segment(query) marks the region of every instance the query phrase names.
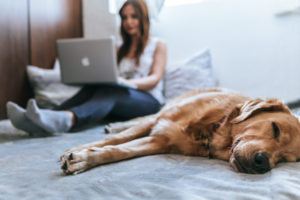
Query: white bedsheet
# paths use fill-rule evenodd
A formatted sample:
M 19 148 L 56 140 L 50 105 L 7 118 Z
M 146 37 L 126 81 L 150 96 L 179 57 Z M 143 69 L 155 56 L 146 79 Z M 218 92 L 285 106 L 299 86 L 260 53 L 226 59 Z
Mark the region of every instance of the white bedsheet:
M 58 160 L 60 155 L 68 148 L 107 137 L 103 132 L 103 127 L 99 126 L 74 134 L 63 134 L 59 136 L 44 138 L 28 138 L 25 134 L 20 132 L 13 134 L 14 130 L 8 121 L 0 121 L 0 172 L 0 199 L 7 200 L 23 199 L 21 200 L 44 199 L 54 200 L 65 199 L 79 200 L 98 199 L 113 200 L 136 199 L 140 200 L 147 199 L 197 200 L 208 199 L 236 199 L 263 200 L 276 199 L 280 200 L 291 199 L 300 199 L 300 163 L 281 163 L 269 172 L 262 175 L 253 175 L 237 173 L 224 161 L 198 157 L 190 157 L 178 155 L 159 155 L 137 158 L 116 163 L 99 166 L 81 174 L 69 176 L 62 174 Z

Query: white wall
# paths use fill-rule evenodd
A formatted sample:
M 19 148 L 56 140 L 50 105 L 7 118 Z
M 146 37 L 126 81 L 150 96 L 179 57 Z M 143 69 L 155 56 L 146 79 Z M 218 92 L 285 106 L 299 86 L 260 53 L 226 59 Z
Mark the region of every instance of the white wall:
M 203 0 L 203 2 L 198 4 L 190 4 L 177 7 L 164 7 L 160 15 L 159 21 L 152 23 L 152 30 L 153 34 L 164 38 L 168 45 L 168 50 L 169 64 L 173 64 L 186 58 L 193 53 L 206 47 L 210 48 L 212 53 L 215 72 L 220 81 L 222 87 L 230 88 L 251 96 L 264 98 L 267 97 L 276 97 L 288 101 L 294 100 L 300 98 L 300 15 L 293 15 L 281 17 L 274 16 L 276 8 L 273 0 Z M 107 24 L 110 18 L 92 16 L 89 10 L 85 8 L 84 13 L 86 20 L 84 20 L 86 30 L 84 32 L 86 36 L 96 35 L 104 33 L 112 26 Z M 87 28 L 98 23 L 104 24 L 101 30 L 94 31 Z M 99 4 L 99 0 L 84 0 L 89 3 L 90 9 L 97 9 L 92 4 Z M 101 0 L 103 6 L 105 1 Z
M 116 21 L 116 16 L 110 13 L 109 12 L 109 5 L 108 0 L 83 0 L 83 29 L 84 37 L 89 38 L 101 38 L 110 36 L 111 34 L 116 35 L 118 31 L 118 29 Z

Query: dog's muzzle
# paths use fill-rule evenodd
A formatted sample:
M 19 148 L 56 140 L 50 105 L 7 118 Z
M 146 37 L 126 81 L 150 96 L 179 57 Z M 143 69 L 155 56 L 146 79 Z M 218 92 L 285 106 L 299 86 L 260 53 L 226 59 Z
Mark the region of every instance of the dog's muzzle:
M 253 158 L 252 164 L 252 168 L 254 171 L 255 172 L 261 174 L 266 172 L 270 170 L 270 166 L 269 159 L 264 153 L 256 153 Z
M 263 153 L 258 153 L 254 154 L 253 158 L 249 160 L 244 159 L 243 156 L 240 155 L 236 153 L 234 155 L 234 160 L 233 162 L 236 168 L 239 172 L 255 174 L 261 174 L 265 173 L 271 169 L 270 167 L 269 158 Z

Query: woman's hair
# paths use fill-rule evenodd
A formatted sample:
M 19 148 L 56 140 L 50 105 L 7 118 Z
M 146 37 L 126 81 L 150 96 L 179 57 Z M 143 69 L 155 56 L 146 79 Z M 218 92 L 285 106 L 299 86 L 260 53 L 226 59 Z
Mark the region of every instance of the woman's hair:
M 137 17 L 139 21 L 139 25 L 140 29 L 138 35 L 138 39 L 137 48 L 135 53 L 134 56 L 136 64 L 138 67 L 140 61 L 140 57 L 142 54 L 147 43 L 149 36 L 150 23 L 147 6 L 144 0 L 127 0 L 120 9 L 119 14 L 121 18 L 122 19 L 123 19 L 122 14 L 123 9 L 128 5 L 132 5 L 134 7 Z M 118 64 L 120 63 L 123 58 L 127 55 L 132 42 L 130 36 L 125 30 L 122 22 L 120 30 L 121 36 L 123 40 L 123 43 L 119 49 L 117 55 L 117 60 Z

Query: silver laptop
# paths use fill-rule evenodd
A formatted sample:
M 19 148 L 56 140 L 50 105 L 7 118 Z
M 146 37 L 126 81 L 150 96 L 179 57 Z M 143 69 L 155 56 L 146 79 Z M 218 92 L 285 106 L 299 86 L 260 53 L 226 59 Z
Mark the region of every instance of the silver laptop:
M 111 38 L 97 39 L 67 39 L 57 40 L 57 45 L 58 57 L 60 62 L 61 68 L 61 78 L 63 83 L 76 85 L 97 84 L 118 84 L 117 62 L 115 45 L 114 38 L 110 37 Z

